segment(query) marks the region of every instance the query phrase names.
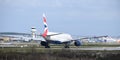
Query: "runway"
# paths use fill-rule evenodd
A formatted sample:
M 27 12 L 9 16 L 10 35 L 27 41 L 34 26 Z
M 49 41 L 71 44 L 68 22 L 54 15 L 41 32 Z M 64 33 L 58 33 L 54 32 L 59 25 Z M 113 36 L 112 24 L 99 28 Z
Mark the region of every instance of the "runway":
M 57 50 L 63 50 L 61 49 L 66 50 L 88 50 L 93 51 L 91 50 L 95 51 L 93 50 L 105 51 L 105 50 L 108 51 L 112 51 L 116 50 L 114 51 L 118 50 L 119 52 L 120 48 L 120 47 L 86 47 L 84 48 L 36 48 L 39 49 L 44 49 Z
M 89 47 L 91 48 L 88 47 L 86 48 L 69 48 L 72 50 L 120 50 L 120 47 Z
M 104 47 L 100 46 L 102 47 L 96 47 L 98 46 L 94 47 L 96 46 L 91 47 L 93 46 L 87 47 L 89 46 L 83 47 L 74 47 L 66 48 L 58 46 L 54 47 L 53 45 L 51 48 L 45 48 L 42 46 L 38 46 L 40 47 L 36 47 L 36 49 L 52 49 L 50 50 L 58 49 L 59 50 L 63 49 L 70 50 L 110 50 L 108 51 L 112 50 L 110 51 L 115 50 L 120 50 L 120 46 L 112 47 L 108 47 L 102 46 Z M 11 45 L 7 44 L 9 45 L 0 45 L 1 48 L 33 48 L 26 45 L 21 45 L 23 44 L 19 45 L 13 45 L 9 44 Z M 36 45 L 35 43 L 34 45 Z

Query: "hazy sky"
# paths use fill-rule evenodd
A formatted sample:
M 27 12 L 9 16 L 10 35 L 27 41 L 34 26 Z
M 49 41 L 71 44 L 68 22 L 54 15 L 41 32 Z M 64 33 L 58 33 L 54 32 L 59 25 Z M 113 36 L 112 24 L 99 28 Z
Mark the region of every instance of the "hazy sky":
M 120 35 L 120 0 L 0 0 L 0 32 L 25 32 L 30 33 L 30 28 L 33 26 L 37 28 L 38 33 L 42 33 L 44 29 L 43 27 L 42 18 L 42 14 L 45 13 L 47 17 L 47 21 L 49 29 L 49 31 L 58 32 L 65 32 L 74 35 L 86 36 L 101 35 L 105 35 L 116 36 Z

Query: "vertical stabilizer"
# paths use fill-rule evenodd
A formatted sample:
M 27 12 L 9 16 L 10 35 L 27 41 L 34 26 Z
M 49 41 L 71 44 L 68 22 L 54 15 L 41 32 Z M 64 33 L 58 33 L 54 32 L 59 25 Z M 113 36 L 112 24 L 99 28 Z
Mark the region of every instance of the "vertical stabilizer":
M 46 37 L 48 32 L 48 27 L 45 14 L 43 14 L 43 18 L 44 28 L 44 33 L 41 35 L 44 37 Z

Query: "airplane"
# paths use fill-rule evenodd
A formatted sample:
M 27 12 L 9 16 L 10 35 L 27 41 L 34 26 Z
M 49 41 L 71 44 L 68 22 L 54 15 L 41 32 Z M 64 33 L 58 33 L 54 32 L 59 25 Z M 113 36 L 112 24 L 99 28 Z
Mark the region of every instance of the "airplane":
M 41 43 L 40 44 L 46 48 L 50 48 L 49 44 L 51 43 L 54 44 L 64 44 L 65 45 L 64 48 L 69 48 L 70 45 L 73 41 L 74 43 L 74 45 L 77 46 L 81 46 L 82 43 L 81 43 L 80 39 L 73 39 L 71 35 L 66 33 L 59 33 L 53 32 L 49 32 L 47 23 L 45 14 L 43 14 L 43 19 L 44 27 L 44 31 L 42 35 L 41 36 L 46 40 L 41 41 Z

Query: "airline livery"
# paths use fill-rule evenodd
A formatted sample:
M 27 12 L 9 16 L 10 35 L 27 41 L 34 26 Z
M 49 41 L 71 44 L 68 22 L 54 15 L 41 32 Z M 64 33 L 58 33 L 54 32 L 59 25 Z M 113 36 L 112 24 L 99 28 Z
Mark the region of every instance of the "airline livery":
M 44 48 L 50 48 L 49 44 L 51 43 L 54 44 L 64 44 L 65 46 L 63 47 L 68 48 L 69 48 L 70 43 L 74 42 L 75 47 L 76 46 L 80 46 L 81 44 L 80 39 L 73 39 L 70 34 L 63 33 L 49 32 L 47 23 L 45 14 L 43 14 L 43 18 L 44 28 L 44 34 L 43 32 L 42 36 L 45 40 L 46 41 L 41 41 L 41 45 L 44 46 L 46 47 Z

